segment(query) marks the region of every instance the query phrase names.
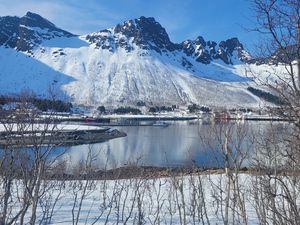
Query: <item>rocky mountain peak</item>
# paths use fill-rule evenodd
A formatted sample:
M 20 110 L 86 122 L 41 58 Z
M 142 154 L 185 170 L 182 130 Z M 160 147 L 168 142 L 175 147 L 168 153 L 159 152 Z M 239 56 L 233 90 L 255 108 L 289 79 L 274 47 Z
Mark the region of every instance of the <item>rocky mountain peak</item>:
M 206 43 L 203 37 L 202 36 L 198 36 L 195 41 L 195 44 L 200 45 L 204 47 L 206 47 L 207 44 Z
M 234 37 L 234 38 L 227 39 L 226 41 L 221 41 L 219 44 L 217 52 L 215 56 L 216 59 L 220 59 L 226 63 L 227 64 L 234 64 L 236 63 L 231 60 L 238 60 L 242 62 L 249 62 L 251 59 L 251 57 L 249 53 L 245 50 L 243 46 L 238 39 L 239 38 Z
M 181 45 L 183 52 L 187 55 L 196 59 L 196 61 L 200 62 L 204 64 L 208 64 L 211 62 L 212 58 L 212 57 L 208 48 L 207 49 L 208 44 L 204 39 L 202 36 L 198 36 L 195 40 L 188 40 L 181 43 Z
M 221 60 L 227 64 L 233 64 L 232 58 L 236 52 L 237 57 L 239 61 L 246 62 L 250 59 L 249 55 L 244 49 L 242 45 L 237 38 L 232 38 L 225 41 L 221 41 L 218 45 L 215 41 L 206 41 L 202 36 L 198 36 L 195 40 L 188 40 L 181 43 L 182 49 L 184 53 L 195 58 L 199 62 L 206 64 L 209 64 L 212 60 L 217 59 Z
M 232 60 L 233 56 L 240 61 L 246 62 L 251 57 L 247 54 L 242 45 L 237 38 L 232 38 L 225 41 L 221 41 L 218 45 L 215 41 L 206 41 L 202 36 L 198 36 L 195 40 L 187 40 L 179 44 L 171 42 L 166 30 L 152 17 L 145 17 L 143 16 L 137 19 L 132 19 L 119 24 L 113 28 L 100 31 L 86 36 L 86 38 L 90 43 L 94 43 L 97 48 L 106 49 L 113 52 L 120 47 L 129 52 L 137 47 L 143 49 L 150 50 L 154 50 L 159 53 L 167 52 L 182 51 L 186 56 L 194 58 L 198 62 L 205 64 L 209 64 L 212 61 L 218 59 L 222 60 L 225 64 L 232 64 L 236 62 L 236 60 Z M 188 64 L 183 62 L 184 65 Z
M 234 37 L 234 38 L 227 39 L 226 41 L 221 41 L 219 45 L 220 47 L 227 48 L 227 49 L 229 52 L 233 52 L 235 50 L 241 48 L 239 49 L 244 49 L 243 46 L 238 39 L 239 38 Z
M 42 29 L 44 29 L 46 28 L 50 30 L 54 30 L 58 29 L 55 25 L 46 19 L 35 13 L 29 12 L 27 12 L 26 15 L 20 18 L 20 25 L 26 26 L 29 27 L 38 27 Z
M 118 24 L 114 29 L 114 33 L 121 33 L 128 38 L 132 38 L 134 43 L 140 47 L 146 49 L 152 49 L 159 52 L 164 49 L 171 51 L 175 50 L 175 45 L 171 42 L 167 33 L 165 29 L 152 17 L 145 17 L 143 16 L 137 19 L 127 21 L 122 24 Z
M 0 46 L 4 46 L 14 48 L 19 51 L 28 51 L 32 50 L 35 46 L 39 45 L 43 40 L 48 40 L 57 37 L 70 37 L 75 35 L 68 32 L 58 28 L 52 23 L 46 19 L 37 14 L 31 12 L 27 12 L 26 15 L 20 18 L 18 17 L 4 16 L 6 17 L 0 17 Z
M 177 50 L 179 46 L 171 42 L 167 33 L 165 29 L 152 17 L 145 17 L 143 16 L 137 19 L 132 19 L 124 22 L 117 25 L 113 28 L 104 30 L 86 36 L 91 43 L 95 43 L 98 48 L 107 49 L 113 52 L 116 48 L 121 47 L 130 52 L 133 48 L 133 43 L 141 49 L 154 50 L 159 53 L 166 51 L 172 51 Z
M 240 61 L 248 62 L 250 57 L 248 53 L 244 50 L 243 46 L 237 38 L 232 38 L 222 41 L 218 44 L 213 41 L 206 41 L 201 35 L 193 40 L 187 40 L 179 44 L 171 42 L 167 32 L 153 17 L 146 17 L 142 16 L 136 19 L 131 19 L 117 25 L 111 29 L 107 29 L 87 35 L 86 39 L 97 48 L 108 50 L 113 52 L 120 48 L 124 49 L 128 52 L 132 51 L 137 48 L 148 50 L 154 50 L 160 54 L 173 52 L 178 51 L 185 53 L 185 60 L 184 64 L 190 67 L 192 59 L 188 60 L 189 56 L 199 63 L 208 64 L 217 59 L 221 60 L 227 64 L 233 64 Z M 41 44 L 43 41 L 58 37 L 72 37 L 74 35 L 57 27 L 49 21 L 36 13 L 28 12 L 22 18 L 8 16 L 4 17 L 0 17 L 0 45 L 13 48 L 19 51 L 30 51 L 35 47 Z

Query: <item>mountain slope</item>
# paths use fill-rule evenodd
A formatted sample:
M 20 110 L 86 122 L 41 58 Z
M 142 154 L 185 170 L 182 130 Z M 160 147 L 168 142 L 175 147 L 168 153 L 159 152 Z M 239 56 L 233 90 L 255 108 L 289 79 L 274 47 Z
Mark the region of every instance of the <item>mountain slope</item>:
M 58 28 L 47 20 L 33 13 L 27 13 L 25 18 L 29 17 L 32 22 L 24 23 L 22 18 L 12 17 L 0 17 L 0 52 L 11 56 L 4 60 L 0 60 L 0 67 L 5 68 L 1 73 L 1 81 L 0 85 L 2 93 L 16 93 L 25 88 L 33 90 L 44 97 L 50 86 L 54 86 L 63 91 L 72 98 L 75 103 L 87 105 L 99 105 L 134 104 L 138 101 L 144 101 L 149 104 L 157 105 L 168 104 L 187 104 L 194 103 L 215 106 L 258 106 L 259 100 L 246 90 L 247 84 L 250 80 L 241 75 L 241 69 L 237 70 L 236 66 L 244 63 L 251 58 L 236 37 L 220 43 L 206 41 L 200 37 L 193 41 L 189 40 L 178 44 L 171 42 L 164 28 L 152 18 L 141 18 L 127 21 L 112 28 L 79 37 Z M 13 21 L 15 31 L 11 31 L 8 27 L 9 21 Z M 22 32 L 17 33 L 15 27 L 20 27 Z M 17 63 L 20 57 L 22 63 Z M 8 41 L 14 39 L 19 41 Z
M 49 95 L 55 94 L 58 98 L 63 98 L 67 97 L 61 87 L 66 84 L 75 80 L 71 77 L 66 75 L 54 69 L 34 58 L 22 53 L 8 48 L 4 48 L 0 47 L 0 86 L 1 94 L 18 94 L 25 91 L 32 91 L 38 94 L 42 97 L 54 97 Z

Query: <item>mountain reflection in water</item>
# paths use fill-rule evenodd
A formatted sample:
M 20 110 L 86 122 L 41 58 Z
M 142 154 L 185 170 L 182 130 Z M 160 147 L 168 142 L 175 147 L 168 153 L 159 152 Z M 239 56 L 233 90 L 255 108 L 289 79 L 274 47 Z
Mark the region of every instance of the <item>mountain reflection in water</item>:
M 217 124 L 213 125 L 208 123 L 203 123 L 200 121 L 178 122 L 171 122 L 168 127 L 140 126 L 116 127 L 119 131 L 124 131 L 128 136 L 111 140 L 106 142 L 94 144 L 73 146 L 67 149 L 67 153 L 63 156 L 69 163 L 69 168 L 71 168 L 79 162 L 84 162 L 90 153 L 93 160 L 93 166 L 100 169 L 106 168 L 107 169 L 129 165 L 171 167 L 185 167 L 196 166 L 209 168 L 222 167 L 224 164 L 223 160 L 222 147 L 224 147 L 224 134 L 226 129 L 230 129 L 234 135 L 229 139 L 231 150 L 234 151 L 241 142 L 241 149 L 247 154 L 249 159 L 254 147 L 253 142 L 253 134 L 260 134 L 265 133 L 269 126 L 270 122 L 255 121 L 251 122 L 246 122 L 239 124 L 235 122 L 230 122 L 226 124 Z M 244 163 L 245 167 L 250 162 L 247 160 Z

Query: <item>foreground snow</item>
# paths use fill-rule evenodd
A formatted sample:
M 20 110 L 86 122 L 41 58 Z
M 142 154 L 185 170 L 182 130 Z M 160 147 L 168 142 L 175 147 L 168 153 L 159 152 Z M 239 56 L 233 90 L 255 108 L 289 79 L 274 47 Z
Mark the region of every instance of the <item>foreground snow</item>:
M 48 181 L 44 184 L 47 191 L 41 199 L 37 214 L 37 224 L 112 224 L 198 224 L 204 222 L 204 224 L 222 224 L 224 217 L 224 205 L 226 177 L 222 174 L 218 175 L 196 175 L 151 179 L 134 179 L 99 181 Z M 254 200 L 250 191 L 253 179 L 251 175 L 239 174 L 240 190 L 239 194 L 243 195 L 243 204 L 235 208 L 236 212 L 230 211 L 230 221 L 235 213 L 235 223 L 242 220 L 240 209 L 246 210 L 247 219 L 250 225 L 258 224 L 256 212 L 253 206 Z M 21 194 L 22 181 L 16 181 L 15 186 Z M 17 191 L 14 196 L 17 197 Z M 18 207 L 13 209 L 17 211 Z

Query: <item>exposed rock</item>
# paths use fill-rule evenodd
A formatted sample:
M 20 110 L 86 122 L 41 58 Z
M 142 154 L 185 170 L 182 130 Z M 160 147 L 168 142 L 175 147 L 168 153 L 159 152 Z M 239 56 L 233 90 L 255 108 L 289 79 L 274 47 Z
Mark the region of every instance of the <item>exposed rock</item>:
M 35 13 L 27 12 L 27 14 L 21 18 L 8 16 L 0 17 L 0 46 L 3 45 L 10 48 L 14 48 L 19 51 L 30 51 L 34 47 L 38 45 L 44 40 L 48 40 L 57 37 L 61 37 L 63 36 L 68 37 L 75 36 L 68 32 L 58 28 L 52 23 Z

